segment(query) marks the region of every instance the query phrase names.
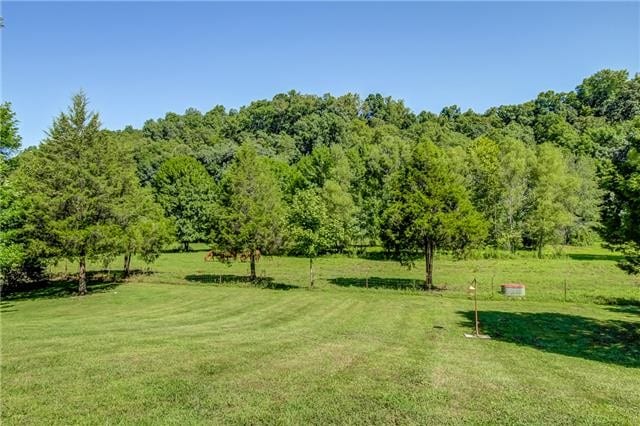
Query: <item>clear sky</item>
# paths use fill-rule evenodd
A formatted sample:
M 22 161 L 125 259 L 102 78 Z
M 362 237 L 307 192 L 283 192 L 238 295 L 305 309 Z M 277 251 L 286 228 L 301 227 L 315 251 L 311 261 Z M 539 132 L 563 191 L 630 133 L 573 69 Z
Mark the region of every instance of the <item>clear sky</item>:
M 443 106 L 454 104 L 480 111 L 495 105 L 524 102 L 545 90 L 571 91 L 583 78 L 603 68 L 628 69 L 632 74 L 639 71 L 640 3 L 516 3 L 219 3 L 83 2 L 67 3 L 3 2 L 5 27 L 2 31 L 2 99 L 11 101 L 20 121 L 24 145 L 38 144 L 54 117 L 68 105 L 71 94 L 84 88 L 107 128 L 121 128 L 128 124 L 139 127 L 148 119 L 162 116 L 169 111 L 182 112 L 190 106 L 206 111 L 218 103 L 234 108 L 293 88 L 307 94 L 380 93 L 403 99 L 411 109 L 439 112 Z

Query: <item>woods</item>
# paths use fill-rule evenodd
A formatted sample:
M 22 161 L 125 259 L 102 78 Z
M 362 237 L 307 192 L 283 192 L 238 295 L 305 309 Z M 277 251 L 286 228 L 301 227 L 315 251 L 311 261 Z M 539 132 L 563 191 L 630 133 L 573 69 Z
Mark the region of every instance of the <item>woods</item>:
M 1 131 L 0 268 L 6 285 L 43 278 L 46 267 L 66 259 L 78 265 L 78 293 L 86 293 L 85 262 L 93 259 L 109 265 L 120 257 L 126 277 L 134 255 L 151 264 L 163 249 L 175 242 L 188 252 L 191 243 L 204 242 L 217 251 L 248 258 L 251 278 L 256 279 L 256 254 L 290 254 L 308 257 L 313 287 L 313 258 L 326 253 L 351 253 L 362 247 L 383 245 L 387 254 L 412 267 L 420 257 L 425 261 L 424 289 L 433 289 L 433 259 L 441 249 L 462 258 L 474 250 L 535 250 L 543 258 L 550 246 L 588 244 L 600 238 L 627 257 L 622 267 L 636 273 L 640 249 L 639 206 L 640 76 L 629 77 L 626 71 L 603 70 L 583 80 L 574 91 L 563 93 L 548 91 L 523 104 L 498 106 L 481 113 L 449 105 L 438 114 L 411 111 L 399 100 L 373 93 L 362 100 L 357 94 L 310 96 L 292 91 L 254 102 L 237 110 L 217 106 L 204 113 L 194 109 L 149 120 L 140 128 L 103 129 L 85 94 L 75 94 L 68 110 L 57 116 L 40 146 L 20 151 L 19 123 L 8 102 L 0 108 Z

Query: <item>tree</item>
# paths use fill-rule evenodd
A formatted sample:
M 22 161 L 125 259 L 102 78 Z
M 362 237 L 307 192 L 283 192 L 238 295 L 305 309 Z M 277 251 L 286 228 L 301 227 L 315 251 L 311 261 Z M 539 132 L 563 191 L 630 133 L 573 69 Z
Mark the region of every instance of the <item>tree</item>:
M 376 126 L 385 123 L 391 124 L 401 129 L 408 128 L 415 120 L 415 116 L 404 104 L 403 100 L 394 100 L 390 97 L 383 97 L 380 93 L 368 95 L 361 105 L 361 114 L 371 126 Z
M 174 230 L 171 223 L 164 215 L 162 207 L 156 202 L 150 189 L 140 187 L 134 176 L 132 189 L 125 197 L 122 204 L 116 211 L 116 220 L 120 228 L 120 251 L 124 253 L 123 274 L 127 278 L 130 274 L 131 259 L 135 254 L 139 255 L 145 263 L 149 264 L 155 261 L 163 248 L 173 240 Z
M 484 137 L 480 137 L 472 142 L 468 148 L 468 155 L 469 169 L 472 199 L 475 206 L 491 224 L 489 236 L 489 240 L 492 244 L 496 244 L 498 239 L 498 229 L 499 217 L 503 211 L 500 205 L 503 190 L 500 172 L 500 161 L 501 155 L 499 146 L 491 139 Z
M 204 167 L 194 158 L 186 156 L 180 156 L 168 159 L 159 168 L 154 178 L 153 183 L 156 193 L 157 201 L 162 205 L 167 216 L 173 218 L 175 224 L 176 240 L 181 243 L 184 250 L 188 252 L 190 243 L 206 240 L 210 231 L 210 219 L 215 199 L 215 188 L 213 180 Z
M 23 214 L 25 209 L 22 203 L 23 197 L 9 180 L 8 175 L 10 171 L 10 166 L 7 159 L 10 154 L 19 148 L 21 139 L 18 130 L 17 121 L 9 103 L 6 102 L 0 105 L 0 277 L 4 282 L 11 275 L 11 271 L 18 269 L 23 263 L 25 256 L 24 246 L 20 243 L 19 230 L 23 221 Z
M 497 219 L 495 225 L 495 235 L 497 244 L 506 247 L 509 251 L 514 252 L 521 246 L 525 220 L 527 212 L 527 205 L 530 198 L 530 170 L 534 155 L 533 151 L 519 140 L 507 139 L 500 146 L 500 158 L 499 179 L 501 187 Z
M 577 98 L 585 106 L 591 110 L 597 115 L 603 115 L 606 111 L 608 105 L 624 88 L 628 78 L 628 72 L 625 70 L 616 70 L 604 69 L 585 79 L 576 89 Z
M 634 119 L 633 117 L 640 115 L 640 74 L 636 74 L 634 78 L 628 81 L 625 86 L 618 92 L 614 98 L 610 99 L 604 107 L 606 117 L 611 121 L 617 122 Z
M 267 160 L 258 156 L 254 146 L 247 144 L 241 147 L 234 162 L 226 171 L 221 182 L 221 200 L 219 211 L 216 215 L 212 238 L 215 246 L 232 254 L 247 253 L 250 260 L 250 278 L 256 280 L 256 253 L 270 253 L 282 246 L 285 220 L 285 211 L 278 182 Z
M 29 225 L 36 227 L 41 223 L 38 237 L 41 243 L 49 247 L 59 257 L 63 257 L 79 262 L 78 291 L 80 295 L 87 293 L 86 259 L 112 258 L 119 251 L 118 236 L 117 211 L 123 203 L 123 194 L 127 194 L 130 189 L 130 182 L 122 171 L 122 159 L 117 144 L 111 143 L 101 130 L 98 113 L 88 112 L 88 98 L 82 92 L 72 97 L 72 104 L 66 113 L 62 113 L 55 119 L 47 137 L 29 160 L 21 163 L 20 172 L 23 193 L 28 197 L 34 217 L 38 218 L 38 223 Z
M 11 107 L 11 103 L 5 102 L 0 105 L 0 161 L 5 160 L 20 147 L 21 142 L 21 138 L 18 132 L 18 121 Z
M 310 154 L 316 146 L 328 146 L 338 143 L 343 143 L 346 138 L 347 124 L 346 120 L 337 114 L 331 113 L 318 114 L 317 113 L 304 117 L 297 121 L 294 126 L 296 143 L 301 154 Z
M 17 227 L 16 221 L 18 221 L 20 216 L 20 209 L 16 201 L 20 199 L 14 190 L 3 183 L 0 189 L 0 276 L 3 282 L 10 274 L 10 271 L 18 267 L 22 262 L 24 255 L 23 247 L 15 241 L 15 231 Z
M 401 168 L 392 179 L 389 189 L 390 202 L 384 214 L 384 223 L 382 239 L 386 248 L 396 253 L 402 263 L 412 265 L 411 257 L 417 250 L 422 251 L 425 259 L 425 273 L 424 290 L 433 289 L 433 259 L 437 248 L 447 248 L 460 252 L 472 244 L 482 241 L 486 234 L 486 225 L 481 216 L 474 208 L 460 176 L 454 172 L 443 151 L 427 140 L 418 144 L 414 149 L 411 157 Z
M 326 147 L 320 146 L 315 149 L 312 154 L 304 157 L 297 164 L 298 178 L 295 185 L 301 189 L 316 188 L 326 207 L 331 213 L 326 226 L 332 230 L 328 234 L 330 239 L 328 243 L 331 249 L 336 252 L 341 252 L 351 243 L 355 232 L 357 209 L 350 191 L 351 183 L 353 176 L 352 165 L 341 146 Z
M 640 273 L 640 117 L 636 117 L 628 137 L 628 146 L 620 151 L 618 155 L 604 165 L 603 170 L 602 185 L 606 192 L 602 208 L 602 235 L 610 247 L 625 254 L 625 261 L 619 265 L 629 273 Z
M 565 242 L 572 245 L 587 245 L 593 243 L 597 235 L 596 231 L 599 225 L 600 215 L 600 205 L 602 201 L 603 192 L 599 187 L 596 175 L 596 164 L 594 160 L 588 157 L 582 156 L 570 156 L 568 165 L 569 173 L 574 181 L 572 190 L 573 192 L 569 199 L 574 202 L 568 205 L 574 219 L 572 223 L 567 227 L 566 232 Z
M 13 181 L 0 173 L 0 280 L 3 284 L 14 285 L 21 281 L 39 277 L 42 271 L 41 262 L 29 254 L 25 224 L 28 208 L 23 192 L 18 189 Z M 0 166 L 4 160 L 0 159 Z
M 532 175 L 531 207 L 526 221 L 527 231 L 537 250 L 538 257 L 542 257 L 544 246 L 548 243 L 561 241 L 563 236 L 563 230 L 573 223 L 574 218 L 570 207 L 576 203 L 576 195 L 578 187 L 578 181 L 569 172 L 566 161 L 560 149 L 550 144 L 543 144 L 538 147 L 536 161 Z
M 303 255 L 309 258 L 310 288 L 314 286 L 313 259 L 329 247 L 327 221 L 329 216 L 324 202 L 314 189 L 307 189 L 299 192 L 294 196 L 293 201 L 288 213 L 288 220 L 289 250 L 292 254 Z
M 527 204 L 530 198 L 530 170 L 534 155 L 533 151 L 520 141 L 510 137 L 502 138 L 500 144 L 484 136 L 474 141 L 468 148 L 468 178 L 474 204 L 489 222 L 489 237 L 488 242 L 492 245 L 505 248 L 514 253 L 522 242 L 523 224 L 526 213 Z
M 327 211 L 331 212 L 325 225 L 327 230 L 326 235 L 326 239 L 329 249 L 334 252 L 344 252 L 353 242 L 354 236 L 356 232 L 356 218 L 358 211 L 350 192 L 345 186 L 334 180 L 327 180 L 324 185 L 318 192 L 326 207 Z
M 361 141 L 349 151 L 350 163 L 350 168 L 353 174 L 352 183 L 357 215 L 357 225 L 359 240 L 373 246 L 379 242 L 381 221 L 385 200 L 384 196 L 385 186 L 390 176 L 398 170 L 400 166 L 410 154 L 413 144 L 409 139 L 390 134 L 390 129 L 386 126 L 375 127 L 376 134 Z

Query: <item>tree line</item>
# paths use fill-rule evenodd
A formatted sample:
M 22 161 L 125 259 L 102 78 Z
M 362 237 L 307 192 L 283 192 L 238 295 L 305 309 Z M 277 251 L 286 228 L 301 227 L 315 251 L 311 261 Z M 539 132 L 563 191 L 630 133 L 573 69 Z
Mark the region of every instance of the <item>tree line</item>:
M 224 259 L 241 254 L 249 259 L 254 279 L 256 253 L 308 256 L 313 284 L 313 259 L 320 254 L 346 252 L 358 247 L 383 245 L 388 254 L 411 266 L 421 256 L 425 262 L 425 288 L 432 288 L 433 255 L 441 249 L 462 257 L 475 247 L 510 250 L 531 249 L 541 255 L 548 244 L 589 244 L 599 238 L 626 254 L 625 269 L 638 272 L 640 245 L 640 78 L 625 71 L 603 70 L 587 78 L 570 93 L 542 92 L 532 101 L 492 108 L 481 114 L 447 106 L 438 114 L 413 112 L 400 101 L 374 93 L 362 99 L 357 95 L 305 95 L 292 91 L 233 110 L 218 105 L 204 114 L 194 109 L 146 122 L 141 129 L 102 130 L 98 114 L 90 111 L 85 94 L 74 95 L 70 109 L 56 117 L 41 145 L 20 152 L 18 122 L 8 103 L 1 106 L 0 270 L 5 281 L 17 282 L 41 278 L 46 266 L 66 258 L 78 263 L 80 294 L 86 292 L 86 261 L 100 259 L 106 266 L 121 256 L 125 275 L 134 255 L 151 264 L 168 244 L 176 242 L 186 251 L 194 242 L 207 242 Z

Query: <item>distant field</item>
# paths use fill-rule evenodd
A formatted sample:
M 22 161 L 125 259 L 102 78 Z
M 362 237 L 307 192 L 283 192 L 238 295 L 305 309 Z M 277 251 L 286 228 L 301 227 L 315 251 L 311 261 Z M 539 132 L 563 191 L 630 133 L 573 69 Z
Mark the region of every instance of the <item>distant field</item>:
M 435 281 L 448 290 L 427 294 L 412 290 L 421 277 L 422 267 L 408 271 L 394 262 L 330 256 L 315 261 L 319 276 L 316 289 L 307 291 L 307 259 L 271 258 L 262 259 L 257 272 L 271 278 L 258 287 L 242 281 L 247 264 L 226 265 L 203 262 L 204 252 L 164 254 L 153 268 L 155 272 L 121 284 L 93 282 L 93 294 L 81 298 L 66 295 L 67 284 L 2 300 L 2 424 L 136 423 L 337 424 L 406 423 L 557 424 L 640 424 L 640 289 L 635 281 L 615 268 L 615 258 L 602 249 L 569 250 L 564 258 L 539 260 L 528 256 L 510 260 L 436 261 Z M 465 339 L 463 333 L 472 330 L 472 304 L 465 291 L 473 276 L 480 280 L 480 319 L 483 331 L 494 338 L 488 341 Z M 526 283 L 527 299 L 505 300 L 490 287 L 492 276 L 495 286 L 504 281 Z M 563 302 L 563 279 L 568 279 L 568 303 Z
M 457 261 L 445 256 L 436 257 L 434 279 L 437 286 L 446 288 L 440 295 L 448 297 L 467 297 L 467 288 L 472 279 L 476 278 L 479 283 L 479 299 L 502 299 L 498 292 L 500 283 L 518 282 L 527 285 L 527 300 L 546 301 L 564 301 L 564 280 L 567 280 L 567 300 L 575 302 L 608 302 L 627 299 L 640 300 L 640 277 L 632 277 L 614 266 L 620 255 L 598 247 L 577 248 L 567 247 L 560 258 L 537 259 L 531 252 L 521 252 L 516 259 L 484 259 Z M 335 256 L 316 259 L 314 263 L 317 290 L 364 289 L 368 282 L 369 289 L 386 289 L 412 291 L 421 286 L 424 279 L 424 264 L 418 261 L 415 268 L 410 270 L 391 260 L 371 260 L 354 257 Z M 235 283 L 249 272 L 249 264 L 238 262 L 228 265 L 217 262 L 204 262 L 205 246 L 196 246 L 200 251 L 189 253 L 173 253 L 164 255 L 152 267 L 154 275 L 139 278 L 143 282 L 220 284 L 221 276 L 223 284 L 229 282 Z M 308 286 L 308 259 L 284 257 L 265 257 L 258 265 L 258 274 L 268 277 L 277 285 L 296 288 Z M 382 253 L 372 253 L 372 257 L 380 257 Z M 134 264 L 133 267 L 144 268 L 143 264 Z

